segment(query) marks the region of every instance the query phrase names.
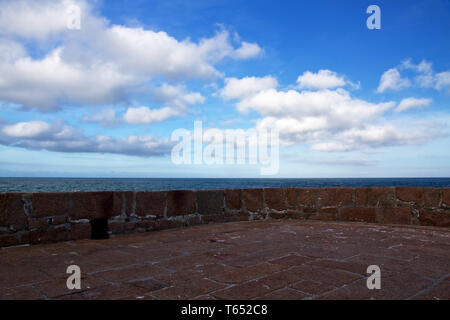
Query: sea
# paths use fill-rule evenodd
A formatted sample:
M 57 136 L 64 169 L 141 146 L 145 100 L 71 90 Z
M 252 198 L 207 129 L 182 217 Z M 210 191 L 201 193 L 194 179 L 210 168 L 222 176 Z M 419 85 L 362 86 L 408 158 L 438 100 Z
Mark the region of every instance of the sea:
M 411 186 L 434 187 L 450 187 L 450 178 L 307 178 L 309 179 L 295 178 L 290 179 L 282 178 L 281 179 L 275 178 L 266 179 L 258 178 L 216 178 L 11 178 L 0 178 L 0 193 L 13 192 L 59 192 L 82 191 L 103 191 L 124 190 L 139 191 L 162 190 L 197 190 L 214 189 L 288 187 L 366 187 L 389 186 Z

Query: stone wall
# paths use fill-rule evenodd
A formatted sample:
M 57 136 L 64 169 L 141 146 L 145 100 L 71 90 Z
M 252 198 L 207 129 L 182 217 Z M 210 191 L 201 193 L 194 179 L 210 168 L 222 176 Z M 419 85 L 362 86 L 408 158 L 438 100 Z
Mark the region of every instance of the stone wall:
M 99 225 L 107 226 L 107 232 L 112 235 L 126 233 L 143 232 L 201 224 L 248 220 L 271 219 L 292 219 L 338 221 L 354 221 L 385 224 L 396 224 L 450 227 L 450 188 L 394 187 L 379 187 L 375 188 L 286 188 L 240 189 L 196 191 L 187 190 L 173 191 L 136 191 L 49 193 L 0 193 L 0 246 L 56 242 L 69 240 L 88 239 L 93 236 L 93 228 Z

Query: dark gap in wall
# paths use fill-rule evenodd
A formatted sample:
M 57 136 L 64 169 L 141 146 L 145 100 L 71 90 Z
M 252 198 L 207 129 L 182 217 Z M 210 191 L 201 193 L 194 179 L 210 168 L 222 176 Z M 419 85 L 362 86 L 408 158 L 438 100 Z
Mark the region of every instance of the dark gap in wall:
M 98 219 L 94 219 L 90 221 L 91 227 L 91 239 L 99 240 L 103 239 L 107 239 L 109 238 L 108 229 L 108 219 L 104 218 L 100 218 Z

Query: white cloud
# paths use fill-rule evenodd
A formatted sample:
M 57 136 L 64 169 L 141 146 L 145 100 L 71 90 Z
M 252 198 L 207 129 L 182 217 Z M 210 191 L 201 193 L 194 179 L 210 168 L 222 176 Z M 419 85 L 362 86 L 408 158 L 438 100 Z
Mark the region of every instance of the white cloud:
M 401 63 L 399 67 L 390 69 L 382 75 L 377 92 L 381 93 L 387 90 L 398 90 L 413 86 L 425 88 L 433 88 L 437 90 L 441 90 L 450 89 L 450 71 L 446 71 L 438 73 L 434 73 L 432 63 L 425 60 L 423 60 L 418 64 L 413 63 L 411 59 L 407 59 Z M 405 70 L 411 70 L 417 74 L 413 79 L 414 83 L 407 77 L 402 78 L 398 69 Z
M 238 111 L 245 113 L 252 110 L 264 116 L 270 116 L 285 117 L 289 116 L 296 117 L 314 116 L 315 117 L 322 116 L 329 118 L 330 125 L 334 126 L 345 125 L 349 123 L 356 123 L 369 120 L 382 113 L 394 105 L 392 102 L 376 104 L 352 97 L 349 92 L 343 89 L 331 90 L 309 91 L 302 91 L 300 92 L 295 90 L 281 91 L 274 89 L 263 90 L 241 100 L 237 104 Z
M 316 73 L 308 71 L 305 72 L 297 78 L 298 88 L 303 89 L 331 89 L 344 86 L 346 83 L 344 77 L 340 76 L 335 72 L 328 70 L 320 70 Z
M 160 108 L 151 109 L 145 106 L 135 107 L 129 107 L 123 116 L 117 115 L 115 110 L 111 109 L 104 110 L 91 116 L 84 116 L 81 121 L 88 123 L 97 123 L 103 126 L 114 126 L 122 123 L 135 124 L 148 124 L 162 122 L 172 117 L 185 115 L 189 112 L 188 107 L 191 105 L 203 103 L 205 99 L 199 92 L 188 92 L 185 86 L 181 85 L 174 86 L 165 83 L 158 87 L 151 87 L 149 90 L 152 99 L 157 103 L 164 106 Z
M 229 33 L 225 30 L 220 31 L 213 38 L 202 39 L 197 43 L 187 40 L 179 41 L 162 31 L 158 32 L 141 28 L 132 28 L 116 25 L 104 31 L 104 38 L 94 46 L 103 52 L 106 58 L 119 64 L 126 70 L 139 74 L 155 76 L 164 76 L 173 79 L 196 78 L 210 79 L 221 76 L 220 72 L 215 69 L 213 65 L 227 57 L 235 57 L 238 49 L 233 48 L 229 40 Z M 250 58 L 255 55 L 250 54 L 244 58 Z
M 424 128 L 417 128 L 414 130 L 401 130 L 397 127 L 391 124 L 387 124 L 383 125 L 366 125 L 361 128 L 352 128 L 339 133 L 333 138 L 336 141 L 314 143 L 310 149 L 318 151 L 337 152 L 351 151 L 367 147 L 376 148 L 391 146 L 412 145 L 416 145 L 423 144 L 431 139 L 444 136 L 441 134 L 436 132 L 423 130 Z
M 31 1 L 22 0 L 12 2 L 0 1 L 0 87 L 0 99 L 22 105 L 26 108 L 37 108 L 43 111 L 55 110 L 66 104 L 101 104 L 123 102 L 137 87 L 147 85 L 154 79 L 169 79 L 173 81 L 181 81 L 198 78 L 207 80 L 221 77 L 222 73 L 214 66 L 224 59 L 246 59 L 258 56 L 263 51 L 257 44 L 240 41 L 234 47 L 227 30 L 223 29 L 210 38 L 203 38 L 196 42 L 189 39 L 179 40 L 162 31 L 157 32 L 139 27 L 128 27 L 120 25 L 112 25 L 103 17 L 95 15 L 91 7 L 83 1 Z M 80 30 L 71 30 L 67 28 L 67 7 L 76 2 L 81 8 L 82 25 Z M 33 57 L 24 49 L 23 42 L 49 50 L 41 57 Z M 199 101 L 200 96 L 193 95 L 184 98 Z
M 149 124 L 153 123 L 162 122 L 174 116 L 178 116 L 180 112 L 175 109 L 170 107 L 165 107 L 158 109 L 151 109 L 147 107 L 143 106 L 143 107 L 132 108 L 128 108 L 126 112 L 123 117 L 125 122 L 131 124 Z
M 256 93 L 270 89 L 276 88 L 278 84 L 277 80 L 271 76 L 266 76 L 261 78 L 255 77 L 245 77 L 240 79 L 234 78 L 225 78 L 225 85 L 223 89 L 221 89 L 219 93 L 222 98 L 226 100 L 237 99 L 241 99 L 252 95 Z
M 436 74 L 436 86 L 435 86 L 437 90 L 446 89 L 450 89 L 450 71 L 445 71 L 447 72 L 443 72 Z
M 205 99 L 200 93 L 194 92 L 187 92 L 185 87 L 181 85 L 175 86 L 167 84 L 163 84 L 159 87 L 155 87 L 150 90 L 153 96 L 152 97 L 156 102 L 163 105 L 163 107 L 158 109 L 151 109 L 145 106 L 128 108 L 123 117 L 123 121 L 130 124 L 148 124 L 162 122 L 172 117 L 181 116 L 188 113 L 188 106 L 198 104 L 204 103 Z
M 124 86 L 133 84 L 135 80 L 132 76 L 121 73 L 113 64 L 101 63 L 81 66 L 81 65 L 67 63 L 62 57 L 63 48 L 57 48 L 39 61 L 29 57 L 19 58 L 12 63 L 6 63 L 0 60 L 0 99 L 6 101 L 22 104 L 27 108 L 37 107 L 41 110 L 46 111 L 57 109 L 66 100 L 90 104 L 100 104 L 111 103 L 122 97 Z
M 377 91 L 379 93 L 385 92 L 387 90 L 400 90 L 411 86 L 411 81 L 407 78 L 402 78 L 399 71 L 395 68 L 391 68 L 382 74 L 380 82 Z
M 257 43 L 250 43 L 243 41 L 241 45 L 242 46 L 235 50 L 234 57 L 237 59 L 246 59 L 250 58 L 255 57 L 262 54 L 262 50 Z
M 412 109 L 422 108 L 425 107 L 429 107 L 432 101 L 432 99 L 428 99 L 424 98 L 420 99 L 411 97 L 403 99 L 395 110 L 396 112 L 400 112 Z
M 25 57 L 26 56 L 26 52 L 24 47 L 20 44 L 16 42 L 6 39 L 1 39 L 0 37 L 0 63 L 5 62 L 10 63 L 19 58 Z
M 414 81 L 417 86 L 424 88 L 430 88 L 434 86 L 435 84 L 435 78 L 433 75 L 429 74 L 422 74 L 414 77 Z
M 169 154 L 173 144 L 167 139 L 161 139 L 151 135 L 143 136 L 132 135 L 127 137 L 117 138 L 102 135 L 90 136 L 86 136 L 73 127 L 66 125 L 61 121 L 57 121 L 51 124 L 43 122 L 30 121 L 13 124 L 7 124 L 0 128 L 0 144 L 39 150 L 45 150 L 63 152 L 112 153 L 139 156 L 159 156 Z
M 12 1 L 0 1 L 0 34 L 11 36 L 17 36 L 28 39 L 33 39 L 44 40 L 49 37 L 58 35 L 58 34 L 67 30 L 67 21 L 69 16 L 67 11 L 70 6 L 75 4 L 81 8 L 87 9 L 84 1 L 71 1 L 67 0 L 61 1 L 41 0 L 37 1 L 16 0 Z
M 420 144 L 433 138 L 439 136 L 439 132 L 435 132 L 422 125 L 409 125 L 401 128 L 388 121 L 383 120 L 384 124 L 376 124 L 382 120 L 383 114 L 395 106 L 395 102 L 374 103 L 353 97 L 348 91 L 341 88 L 333 89 L 320 89 L 315 91 L 305 90 L 301 91 L 293 90 L 277 90 L 274 85 L 261 85 L 263 78 L 242 78 L 227 82 L 221 93 L 225 99 L 233 98 L 238 99 L 235 106 L 240 113 L 247 113 L 252 110 L 263 117 L 256 120 L 256 130 L 268 130 L 276 128 L 280 134 L 280 141 L 283 145 L 288 146 L 305 143 L 310 145 L 312 150 L 323 151 L 349 151 L 367 148 L 378 148 L 387 146 Z M 405 100 L 402 107 L 409 107 L 428 104 L 429 102 L 416 99 L 420 101 Z
M 160 104 L 181 110 L 184 110 L 187 106 L 191 105 L 200 104 L 204 103 L 206 99 L 200 93 L 196 92 L 188 92 L 185 86 L 181 85 L 170 85 L 165 83 L 158 87 L 155 87 L 150 90 L 152 94 L 155 101 Z
M 47 133 L 51 130 L 51 126 L 48 123 L 40 121 L 32 121 L 28 122 L 21 122 L 11 125 L 7 125 L 2 128 L 2 132 L 6 135 L 10 137 L 19 138 L 32 138 L 40 136 Z
M 431 74 L 432 72 L 432 63 L 429 62 L 425 60 L 423 60 L 418 64 L 414 64 L 411 59 L 406 59 L 408 60 L 403 61 L 401 65 L 402 68 L 406 69 L 410 69 L 415 71 L 419 73 L 426 74 Z

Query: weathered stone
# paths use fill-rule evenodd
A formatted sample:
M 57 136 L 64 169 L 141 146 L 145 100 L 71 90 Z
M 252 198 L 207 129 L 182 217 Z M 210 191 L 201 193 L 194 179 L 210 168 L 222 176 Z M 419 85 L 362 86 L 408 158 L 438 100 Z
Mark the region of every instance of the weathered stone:
M 450 207 L 450 188 L 443 188 L 442 191 L 442 203 L 446 205 L 448 207 Z
M 286 196 L 286 192 L 285 189 L 281 188 L 268 188 L 264 189 L 265 202 L 269 209 L 271 209 L 279 211 L 286 210 L 287 208 Z
M 336 214 L 320 213 L 316 213 L 314 214 L 308 215 L 308 220 L 329 221 L 336 221 Z
M 339 210 L 339 208 L 333 207 L 326 207 L 324 208 L 320 208 L 319 211 L 321 213 L 332 215 L 334 215 L 336 218 Z
M 320 207 L 334 207 L 349 206 L 353 205 L 353 189 L 349 188 L 324 188 L 320 189 L 319 196 L 319 203 Z
M 273 211 L 269 212 L 269 218 L 274 219 L 282 219 L 286 217 L 287 215 L 287 213 L 285 212 L 280 212 Z
M 24 206 L 22 199 L 22 194 L 16 193 L 11 193 L 1 194 L 0 192 L 0 226 L 5 226 L 7 227 L 12 226 L 20 228 L 27 226 L 27 217 L 25 213 Z
M 370 207 L 395 207 L 396 205 L 395 199 L 394 188 L 392 187 L 377 187 L 373 188 L 368 188 L 368 200 L 367 205 Z
M 287 199 L 287 203 L 289 208 L 292 209 L 297 209 L 298 207 L 298 189 L 296 188 L 288 188 L 286 189 Z
M 226 218 L 224 215 L 219 214 L 217 215 L 206 215 L 202 217 L 202 221 L 207 224 L 210 223 L 217 223 L 226 222 L 227 219 Z
M 437 207 L 439 206 L 440 198 L 440 189 L 436 188 L 424 188 L 424 206 L 430 208 Z
M 242 208 L 241 190 L 239 189 L 228 189 L 224 191 L 225 198 L 226 208 L 232 210 L 238 210 Z
M 423 188 L 419 187 L 396 187 L 395 189 L 396 195 L 399 200 L 409 202 L 413 202 L 417 204 L 423 204 Z
M 113 192 L 73 192 L 72 195 L 72 207 L 71 211 L 70 216 L 72 220 L 86 219 L 90 219 L 107 218 L 113 216 L 113 209 L 114 205 Z
M 33 217 L 38 218 L 53 216 L 64 215 L 68 214 L 70 197 L 71 193 L 34 193 L 32 197 L 33 214 L 32 215 Z
M 339 219 L 342 221 L 350 221 L 371 222 L 376 222 L 376 209 L 374 208 L 358 208 L 348 207 L 346 208 L 341 208 L 340 210 Z
M 411 208 L 407 207 L 402 207 L 400 208 L 381 208 L 377 209 L 379 210 L 381 214 L 382 220 L 385 224 L 403 224 L 407 225 L 411 224 L 412 213 Z
M 382 187 L 378 188 L 312 188 L 279 188 L 232 190 L 128 192 L 90 192 L 26 194 L 0 194 L 0 245 L 13 245 L 25 243 L 41 243 L 90 238 L 91 231 L 90 221 L 97 219 L 108 219 L 110 232 L 114 234 L 143 232 L 206 223 L 271 219 L 333 220 L 375 222 L 389 224 L 408 224 L 432 226 L 450 226 L 450 206 L 444 201 L 449 201 L 449 189 L 405 187 Z M 66 207 L 60 210 L 54 208 L 59 206 Z M 51 215 L 59 212 L 63 215 Z M 140 215 L 130 214 L 136 212 Z
M 295 219 L 304 220 L 308 217 L 303 213 L 299 212 L 296 210 L 288 210 L 286 216 L 286 217 L 290 219 Z
M 65 216 L 48 217 L 42 218 L 35 219 L 37 218 L 30 218 L 28 221 L 28 226 L 30 230 L 34 229 L 43 228 L 47 228 L 51 226 L 55 226 L 64 224 L 68 222 L 68 216 L 63 215 Z
M 29 234 L 29 240 L 30 244 L 35 244 L 52 243 L 64 241 L 69 240 L 68 237 L 69 233 L 66 227 L 58 227 L 56 228 L 51 228 L 41 231 L 42 230 L 30 231 Z
M 173 228 L 179 228 L 185 226 L 185 222 L 182 220 L 173 220 L 163 219 L 165 220 L 161 220 L 155 221 L 154 226 L 154 230 L 163 230 Z
M 420 224 L 424 226 L 450 227 L 450 210 L 442 209 L 432 209 L 426 208 L 422 210 L 420 210 L 419 217 Z
M 309 188 L 303 188 L 299 189 L 299 202 L 301 206 L 305 207 L 309 207 L 316 208 L 317 206 L 317 202 L 319 193 L 319 189 Z
M 167 192 L 163 191 L 146 191 L 144 192 L 136 192 L 136 215 L 141 216 L 145 216 L 152 215 L 158 217 L 164 216 L 164 212 L 166 207 L 166 196 Z
M 132 213 L 132 209 L 130 207 L 132 206 L 133 198 L 133 193 L 131 192 L 114 191 L 113 194 L 113 207 L 112 212 L 113 210 L 112 216 L 127 215 Z
M 311 214 L 316 213 L 318 212 L 318 208 L 314 207 L 303 207 L 302 210 L 303 213 L 307 214 Z
M 17 233 L 4 234 L 0 234 L 0 247 L 5 247 L 18 245 L 22 244 L 21 242 L 21 238 L 20 234 L 16 232 Z
M 356 188 L 355 191 L 355 205 L 358 206 L 367 206 L 368 200 L 368 196 L 369 188 Z
M 89 223 L 72 223 L 71 226 L 70 234 L 71 236 L 71 240 L 90 239 L 91 237 L 91 224 Z
M 243 189 L 242 192 L 244 203 L 246 209 L 251 212 L 257 212 L 263 209 L 263 193 L 262 189 Z
M 209 190 L 205 191 L 196 191 L 198 209 L 198 213 L 205 215 L 223 215 L 224 211 L 224 194 L 223 190 Z
M 185 215 L 192 214 L 196 212 L 196 199 L 194 191 L 184 190 L 179 191 L 167 191 L 167 216 L 169 217 L 181 215 Z

